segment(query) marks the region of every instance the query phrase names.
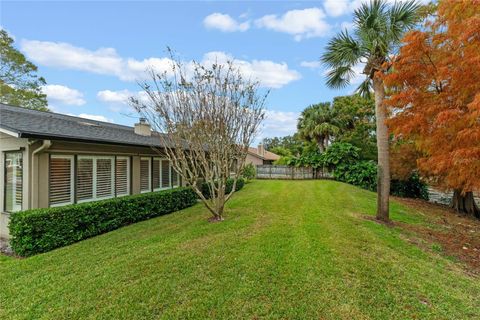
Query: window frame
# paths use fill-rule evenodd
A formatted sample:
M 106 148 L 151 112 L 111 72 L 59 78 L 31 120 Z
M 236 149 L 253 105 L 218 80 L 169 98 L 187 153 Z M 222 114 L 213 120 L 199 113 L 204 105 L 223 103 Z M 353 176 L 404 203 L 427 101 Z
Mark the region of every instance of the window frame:
M 131 194 L 131 157 L 129 156 L 115 156 L 115 160 L 114 169 L 115 170 L 114 175 L 115 179 L 114 183 L 115 187 L 115 197 L 120 197 L 127 196 Z M 118 194 L 117 189 L 117 160 L 119 159 L 125 159 L 127 162 L 126 166 L 127 168 L 126 178 L 127 180 L 127 193 Z
M 48 198 L 49 207 L 57 207 L 76 203 L 76 175 L 75 177 L 76 169 L 76 165 L 75 156 L 73 155 L 54 154 L 50 154 L 48 168 L 49 168 L 48 181 L 48 190 L 49 200 Z M 70 197 L 71 201 L 62 203 L 52 204 L 51 203 L 51 158 L 70 159 Z
M 11 151 L 3 151 L 3 163 L 4 167 L 3 186 L 3 211 L 7 213 L 11 213 L 21 211 L 23 210 L 24 192 L 24 154 L 23 150 L 13 150 Z M 22 191 L 21 193 L 22 197 L 19 210 L 15 210 L 12 206 L 13 211 L 8 211 L 7 208 L 7 165 L 6 163 L 8 154 L 20 154 L 21 156 L 22 165 L 21 170 L 21 178 L 22 176 L 21 185 Z
M 78 164 L 80 160 L 85 159 L 92 159 L 92 198 L 88 199 L 83 199 L 79 200 L 77 199 L 76 203 L 82 203 L 102 200 L 114 198 L 116 197 L 116 188 L 115 181 L 116 183 L 115 174 L 115 156 L 95 155 L 78 155 L 77 160 L 75 165 L 77 174 L 78 172 Z M 97 197 L 97 159 L 111 159 L 111 195 L 107 196 Z M 75 197 L 77 198 L 78 194 L 77 185 L 75 185 Z
M 152 162 L 152 157 L 140 157 L 140 168 L 139 172 L 140 186 L 140 193 L 145 193 L 152 192 L 152 166 L 153 160 Z M 148 171 L 148 180 L 147 178 L 148 184 L 148 189 L 146 190 L 142 190 L 142 182 L 141 184 L 142 178 L 141 160 L 147 160 L 148 162 L 148 167 L 147 165 Z

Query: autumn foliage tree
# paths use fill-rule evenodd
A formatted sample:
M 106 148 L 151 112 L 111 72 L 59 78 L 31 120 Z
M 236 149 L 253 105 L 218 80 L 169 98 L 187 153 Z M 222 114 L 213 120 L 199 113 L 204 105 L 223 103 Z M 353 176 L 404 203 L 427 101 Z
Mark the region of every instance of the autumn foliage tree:
M 400 53 L 393 63 L 391 73 L 385 77 L 385 83 L 393 91 L 387 103 L 393 110 L 393 116 L 388 123 L 396 138 L 412 141 L 420 155 L 416 162 L 421 173 L 433 184 L 444 189 L 454 190 L 452 205 L 457 211 L 467 213 L 480 218 L 480 212 L 474 200 L 472 192 L 480 190 L 480 0 L 444 0 L 439 3 L 437 15 L 434 19 L 427 19 L 422 29 L 409 32 L 404 38 Z

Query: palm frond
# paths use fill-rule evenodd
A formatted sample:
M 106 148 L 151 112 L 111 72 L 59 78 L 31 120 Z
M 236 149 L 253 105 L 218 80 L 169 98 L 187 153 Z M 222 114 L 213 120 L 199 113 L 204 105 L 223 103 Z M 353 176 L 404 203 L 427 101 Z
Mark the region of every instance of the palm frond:
M 372 86 L 371 79 L 367 78 L 357 87 L 356 92 L 357 93 L 361 96 L 365 98 L 370 98 L 373 89 Z
M 342 88 L 349 85 L 350 84 L 350 80 L 355 76 L 355 73 L 352 66 L 339 66 L 339 67 L 329 70 L 326 76 L 326 85 L 332 88 Z
M 361 48 L 358 43 L 353 37 L 349 35 L 347 31 L 341 31 L 338 35 L 331 39 L 327 45 L 325 53 L 321 56 L 321 61 L 329 67 L 333 67 L 344 66 L 345 64 L 349 64 L 353 65 L 357 63 L 361 56 Z
M 419 10 L 421 6 L 418 2 L 414 1 L 408 1 L 406 2 L 396 2 L 389 11 L 390 29 L 390 34 L 393 41 L 399 41 L 405 31 L 412 28 L 418 22 L 419 16 Z

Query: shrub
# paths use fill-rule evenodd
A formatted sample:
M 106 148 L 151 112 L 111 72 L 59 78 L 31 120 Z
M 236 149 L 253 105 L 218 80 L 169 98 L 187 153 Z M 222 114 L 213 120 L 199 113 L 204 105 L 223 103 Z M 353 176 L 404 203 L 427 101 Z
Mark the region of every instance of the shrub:
M 337 166 L 334 172 L 334 178 L 337 180 L 361 187 L 368 190 L 376 191 L 377 166 L 374 162 L 370 161 L 361 161 L 351 164 L 344 164 Z
M 418 198 L 428 200 L 428 190 L 427 186 L 424 182 L 420 180 L 419 175 L 415 173 L 410 176 L 408 180 L 404 181 L 400 180 L 391 180 L 391 194 L 397 196 L 401 197 Z
M 177 188 L 171 190 L 128 196 L 100 201 L 51 208 L 35 209 L 12 213 L 9 226 L 11 237 L 10 243 L 14 252 L 21 256 L 28 256 L 44 252 L 113 230 L 132 223 L 163 215 L 194 205 L 197 201 L 195 192 L 189 188 Z
M 204 197 L 208 199 L 210 198 L 210 190 L 207 182 L 203 182 L 202 185 L 201 190 Z M 230 193 L 233 187 L 233 182 L 235 181 L 231 178 L 228 178 L 226 182 L 226 194 Z M 244 186 L 245 182 L 243 178 L 238 178 L 236 186 L 235 191 L 237 191 L 241 190 Z
M 330 169 L 334 169 L 338 166 L 350 164 L 354 164 L 359 158 L 359 153 L 360 149 L 348 143 L 337 143 L 332 144 L 321 156 L 323 165 Z
M 242 175 L 244 179 L 249 180 L 251 180 L 255 178 L 256 176 L 256 169 L 255 167 L 251 162 L 244 167 Z

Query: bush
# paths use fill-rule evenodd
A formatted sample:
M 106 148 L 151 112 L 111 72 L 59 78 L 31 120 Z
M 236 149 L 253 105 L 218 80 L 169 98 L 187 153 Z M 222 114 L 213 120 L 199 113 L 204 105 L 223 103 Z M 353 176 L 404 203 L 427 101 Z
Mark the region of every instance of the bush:
M 201 188 L 202 193 L 205 198 L 209 199 L 210 197 L 210 190 L 207 182 L 203 182 Z M 232 191 L 234 179 L 230 178 L 226 180 L 226 194 L 228 194 Z M 236 186 L 235 191 L 239 191 L 240 190 L 244 187 L 245 181 L 243 178 L 238 178 Z
M 360 148 L 358 148 L 348 143 L 337 143 L 332 144 L 321 156 L 323 166 L 327 167 L 332 170 L 338 166 L 356 163 L 358 161 Z
M 242 175 L 244 179 L 249 180 L 251 180 L 255 178 L 256 176 L 256 169 L 255 167 L 251 162 L 244 167 Z
M 360 161 L 352 164 L 344 164 L 337 166 L 334 172 L 334 179 L 341 181 L 373 191 L 376 191 L 377 165 L 371 161 Z
M 21 256 L 28 256 L 44 252 L 113 230 L 126 225 L 176 211 L 194 205 L 197 201 L 195 192 L 189 188 L 177 188 L 171 190 L 128 196 L 100 201 L 51 208 L 35 209 L 12 213 L 9 226 L 11 237 L 10 243 L 14 252 Z
M 418 198 L 428 200 L 428 189 L 426 184 L 420 180 L 419 176 L 415 173 L 416 174 L 411 175 L 409 179 L 405 181 L 399 180 L 391 180 L 391 194 L 399 197 Z

